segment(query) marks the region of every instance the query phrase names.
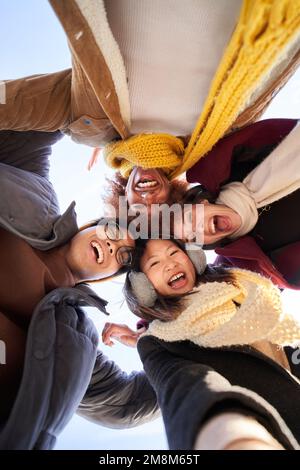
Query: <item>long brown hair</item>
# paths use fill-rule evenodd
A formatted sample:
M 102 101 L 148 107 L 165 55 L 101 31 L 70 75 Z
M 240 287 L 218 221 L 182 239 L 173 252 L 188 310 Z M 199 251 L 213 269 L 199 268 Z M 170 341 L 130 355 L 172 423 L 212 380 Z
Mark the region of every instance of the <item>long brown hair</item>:
M 147 307 L 140 305 L 133 291 L 128 271 L 126 277 L 123 292 L 128 306 L 132 313 L 141 318 L 149 322 L 153 321 L 155 319 L 159 319 L 163 321 L 169 321 L 175 319 L 184 309 L 186 297 L 193 294 L 192 293 L 188 293 L 182 296 L 163 296 L 157 293 L 157 299 L 153 307 Z M 207 265 L 205 271 L 200 275 L 196 275 L 195 287 L 202 283 L 213 282 L 225 282 L 234 284 L 235 280 L 234 276 L 225 268 L 221 266 L 217 266 Z M 141 272 L 140 266 L 141 258 L 144 253 L 149 240 L 137 240 L 131 270 L 137 272 Z M 174 239 L 170 240 L 189 256 L 182 242 Z

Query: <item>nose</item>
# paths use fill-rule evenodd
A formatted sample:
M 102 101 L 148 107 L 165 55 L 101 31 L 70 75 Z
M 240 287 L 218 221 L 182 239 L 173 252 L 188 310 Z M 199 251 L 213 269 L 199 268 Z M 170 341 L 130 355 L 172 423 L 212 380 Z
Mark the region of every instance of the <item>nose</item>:
M 115 242 L 110 240 L 106 240 L 106 244 L 108 249 L 108 251 L 111 256 L 115 256 L 117 249 L 116 244 Z
M 171 260 L 166 262 L 165 267 L 166 272 L 172 271 L 177 265 L 177 263 L 175 261 Z

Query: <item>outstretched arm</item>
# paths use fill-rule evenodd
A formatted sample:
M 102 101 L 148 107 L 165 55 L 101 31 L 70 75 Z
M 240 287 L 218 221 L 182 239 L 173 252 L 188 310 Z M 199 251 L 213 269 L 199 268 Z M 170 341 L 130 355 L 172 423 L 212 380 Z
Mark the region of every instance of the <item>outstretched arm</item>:
M 172 353 L 168 350 L 168 344 L 152 336 L 143 336 L 138 343 L 138 349 L 147 376 L 157 395 L 158 402 L 163 416 L 170 449 L 190 449 L 194 448 L 197 435 L 208 420 L 213 417 L 228 412 L 235 412 L 255 418 L 285 447 L 290 449 L 296 444 L 294 439 L 287 427 L 275 409 L 269 403 L 256 393 L 243 387 L 233 385 L 224 377 L 208 365 L 197 362 Z
M 78 409 L 78 414 L 96 423 L 112 428 L 124 428 L 133 427 L 158 417 L 160 415 L 155 393 L 150 384 L 144 372 L 133 372 L 128 374 L 123 371 L 112 361 L 106 357 L 99 351 L 89 387 Z
M 49 74 L 35 75 L 14 80 L 4 80 L 0 82 L 1 97 L 0 102 L 0 130 L 4 130 L 27 131 L 34 130 L 46 132 L 52 132 L 66 127 L 71 118 L 71 88 L 72 70 L 69 69 L 58 72 Z
M 63 137 L 60 131 L 54 132 L 45 132 L 29 131 L 25 132 L 7 131 L 0 131 L 0 162 L 23 170 L 38 174 L 40 176 L 47 178 L 49 173 L 49 157 L 52 152 L 51 146 Z

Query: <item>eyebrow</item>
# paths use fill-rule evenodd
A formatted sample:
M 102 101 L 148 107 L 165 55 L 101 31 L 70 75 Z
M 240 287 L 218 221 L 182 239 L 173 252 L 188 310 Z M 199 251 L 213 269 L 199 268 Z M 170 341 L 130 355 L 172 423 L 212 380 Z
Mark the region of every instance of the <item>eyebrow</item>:
M 150 256 L 147 261 L 147 262 L 151 260 L 153 258 L 157 257 L 158 255 L 159 254 L 155 254 L 151 256 Z
M 147 262 L 148 264 L 148 261 L 152 260 L 150 259 L 156 257 L 160 255 L 160 253 L 157 253 L 152 255 L 148 258 Z M 178 248 L 177 246 L 172 243 L 165 249 L 168 250 L 171 248 Z

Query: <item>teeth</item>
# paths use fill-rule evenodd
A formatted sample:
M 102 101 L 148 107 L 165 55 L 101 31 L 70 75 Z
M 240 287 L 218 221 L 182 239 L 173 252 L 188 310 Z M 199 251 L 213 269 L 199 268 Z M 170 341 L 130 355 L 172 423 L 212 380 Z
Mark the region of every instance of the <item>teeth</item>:
M 95 250 L 96 248 L 97 254 L 97 263 L 100 264 L 103 262 L 104 256 L 101 246 L 98 242 L 92 240 L 91 245 Z
M 217 233 L 216 232 L 216 225 L 215 227 L 214 217 L 212 217 L 210 225 L 212 235 L 213 234 Z
M 185 274 L 183 273 L 179 273 L 175 275 L 170 278 L 169 283 L 170 283 L 185 276 Z
M 140 188 L 151 188 L 156 186 L 157 185 L 157 181 L 153 180 L 154 181 L 142 181 L 138 182 L 137 187 Z

